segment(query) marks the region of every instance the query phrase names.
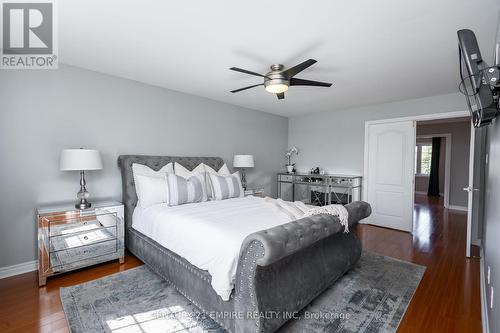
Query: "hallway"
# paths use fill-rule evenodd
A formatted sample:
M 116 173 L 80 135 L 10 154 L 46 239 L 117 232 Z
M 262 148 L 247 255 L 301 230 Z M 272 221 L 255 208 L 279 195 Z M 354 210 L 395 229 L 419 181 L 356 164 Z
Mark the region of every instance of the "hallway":
M 359 226 L 358 231 L 364 250 L 370 251 L 422 265 L 427 267 L 425 274 L 399 327 L 398 332 L 452 332 L 456 333 L 461 332 L 473 333 L 482 331 L 481 320 L 480 293 L 480 270 L 479 259 L 465 259 L 466 227 L 466 212 L 443 209 L 442 198 L 430 198 L 424 195 L 417 195 L 415 199 L 413 235 L 408 233 L 365 224 Z

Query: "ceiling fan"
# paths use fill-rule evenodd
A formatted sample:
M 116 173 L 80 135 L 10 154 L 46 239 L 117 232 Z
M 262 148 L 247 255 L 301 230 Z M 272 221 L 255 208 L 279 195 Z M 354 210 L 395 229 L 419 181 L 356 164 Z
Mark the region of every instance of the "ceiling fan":
M 274 64 L 270 66 L 271 71 L 263 75 L 258 73 L 235 67 L 231 67 L 230 70 L 236 71 L 252 75 L 259 76 L 264 78 L 264 83 L 253 85 L 231 91 L 231 93 L 234 93 L 259 86 L 264 86 L 266 90 L 271 93 L 276 94 L 278 99 L 284 99 L 284 93 L 288 90 L 289 86 L 306 86 L 329 87 L 333 84 L 323 82 L 307 80 L 293 77 L 318 61 L 313 59 L 309 59 L 293 67 L 287 69 L 281 64 Z

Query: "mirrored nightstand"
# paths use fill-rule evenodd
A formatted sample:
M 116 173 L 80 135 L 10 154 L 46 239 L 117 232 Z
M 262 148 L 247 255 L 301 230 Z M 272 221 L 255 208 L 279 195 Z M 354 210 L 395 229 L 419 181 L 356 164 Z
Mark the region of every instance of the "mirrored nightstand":
M 120 263 L 124 263 L 124 221 L 123 217 L 124 211 L 123 205 L 118 202 L 110 201 L 94 203 L 91 209 L 81 210 L 75 209 L 73 204 L 38 207 L 37 212 L 38 242 L 38 264 L 39 286 L 45 285 L 47 277 L 103 262 L 118 259 Z

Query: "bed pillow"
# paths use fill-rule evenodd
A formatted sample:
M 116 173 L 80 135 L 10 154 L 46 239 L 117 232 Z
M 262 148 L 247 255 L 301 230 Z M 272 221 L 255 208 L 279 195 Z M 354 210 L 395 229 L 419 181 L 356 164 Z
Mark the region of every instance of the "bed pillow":
M 156 204 L 169 203 L 169 199 L 168 188 L 166 179 L 165 175 L 159 176 L 153 176 L 137 175 L 136 177 L 137 179 L 136 186 L 138 197 L 138 203 L 140 207 L 145 208 Z
M 210 178 L 209 180 L 208 174 L 214 174 L 223 176 L 227 176 L 231 175 L 231 174 L 225 162 L 218 172 L 211 167 L 205 164 L 205 170 L 207 173 L 206 177 L 207 185 L 208 198 L 209 200 L 213 199 L 214 196 L 212 192 L 212 188 L 210 182 Z
M 205 171 L 208 173 L 220 175 L 226 176 L 231 174 L 226 164 L 224 163 L 222 167 L 217 171 L 216 171 L 211 167 L 205 164 L 204 163 L 205 169 Z
M 168 196 L 167 185 L 165 177 L 167 173 L 173 173 L 173 163 L 169 163 L 161 168 L 160 170 L 156 171 L 145 165 L 136 163 L 133 163 L 132 168 L 136 192 L 138 199 L 138 206 L 145 208 L 157 203 L 168 203 Z
M 197 175 L 194 175 L 186 179 L 186 178 L 170 173 L 166 177 L 168 186 L 169 206 L 175 206 L 180 205 L 188 203 L 193 203 L 205 201 L 204 198 L 204 180 L 200 179 Z
M 231 175 L 227 176 L 223 176 L 209 173 L 208 176 L 210 179 L 211 189 L 213 196 L 213 200 L 222 200 L 231 198 L 244 197 L 244 190 L 243 190 L 239 174 L 239 172 L 236 172 Z
M 203 193 L 202 201 L 207 201 L 208 199 L 208 194 L 207 190 L 206 177 L 205 166 L 202 162 L 195 168 L 191 171 L 190 171 L 177 162 L 175 162 L 174 167 L 174 171 L 175 175 L 179 176 L 185 179 L 189 179 L 189 178 L 194 176 L 198 178 L 199 178 L 202 183 L 202 187 Z

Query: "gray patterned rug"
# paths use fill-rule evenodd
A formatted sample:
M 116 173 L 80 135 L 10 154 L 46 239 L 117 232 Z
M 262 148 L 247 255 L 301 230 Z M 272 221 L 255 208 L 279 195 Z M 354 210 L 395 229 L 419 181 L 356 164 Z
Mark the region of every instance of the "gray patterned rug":
M 72 333 L 84 333 L 102 332 L 125 333 L 139 332 L 143 333 L 162 332 L 166 333 L 183 332 L 225 332 L 207 316 L 200 313 L 198 309 L 145 266 L 142 266 L 96 280 L 67 288 L 61 288 L 61 298 L 66 316 Z M 424 273 L 425 267 L 368 252 L 364 252 L 357 266 L 303 310 L 299 319 L 290 321 L 279 330 L 280 333 L 289 332 L 293 333 L 314 332 L 370 333 L 395 332 Z

